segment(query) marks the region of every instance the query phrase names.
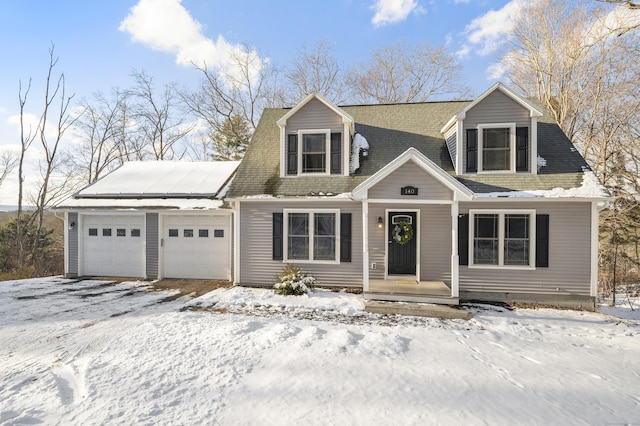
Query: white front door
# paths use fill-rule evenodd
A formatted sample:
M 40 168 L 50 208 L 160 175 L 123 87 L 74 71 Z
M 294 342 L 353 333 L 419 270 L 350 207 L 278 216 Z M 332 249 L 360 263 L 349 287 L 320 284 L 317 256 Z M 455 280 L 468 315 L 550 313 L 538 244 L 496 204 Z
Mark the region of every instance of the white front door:
M 144 216 L 140 215 L 82 215 L 82 275 L 101 276 L 134 277 L 145 277 L 144 264 Z
M 230 261 L 231 239 L 229 223 L 229 217 L 225 215 L 165 215 L 163 219 L 163 232 L 162 236 L 163 254 L 163 278 L 214 279 L 230 279 Z

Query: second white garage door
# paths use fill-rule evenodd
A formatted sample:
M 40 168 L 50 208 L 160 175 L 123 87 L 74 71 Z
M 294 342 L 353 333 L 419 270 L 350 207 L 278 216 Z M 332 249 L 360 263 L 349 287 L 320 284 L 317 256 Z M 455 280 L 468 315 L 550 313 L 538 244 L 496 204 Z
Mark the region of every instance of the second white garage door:
M 228 216 L 198 215 L 166 215 L 163 219 L 163 233 L 162 237 L 164 278 L 215 279 L 229 279 L 230 273 L 230 233 Z

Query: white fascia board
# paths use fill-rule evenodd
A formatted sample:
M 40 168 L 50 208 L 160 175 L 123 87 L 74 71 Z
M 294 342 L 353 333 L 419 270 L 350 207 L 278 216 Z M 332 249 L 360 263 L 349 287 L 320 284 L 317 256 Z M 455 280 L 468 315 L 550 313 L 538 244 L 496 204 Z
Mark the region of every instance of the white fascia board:
M 443 134 L 445 134 L 456 122 L 458 118 L 456 117 L 458 116 L 453 116 L 444 126 L 440 131 Z
M 467 188 L 446 172 L 439 167 L 423 154 L 413 147 L 410 148 L 385 166 L 372 176 L 356 187 L 352 192 L 354 199 L 362 199 L 367 198 L 368 189 L 381 181 L 408 161 L 412 160 L 420 167 L 435 178 L 441 183 L 454 192 L 459 194 L 465 200 L 472 200 L 474 196 L 473 192 Z

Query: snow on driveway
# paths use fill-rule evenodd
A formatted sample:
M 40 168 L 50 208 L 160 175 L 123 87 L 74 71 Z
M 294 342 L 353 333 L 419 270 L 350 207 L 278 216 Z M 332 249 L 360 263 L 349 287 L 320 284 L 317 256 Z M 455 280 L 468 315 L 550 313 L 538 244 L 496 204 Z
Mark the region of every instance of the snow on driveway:
M 605 314 L 547 309 L 510 311 L 492 306 L 469 307 L 475 315 L 471 321 L 379 316 L 363 312 L 361 295 L 318 291 L 307 297 L 283 297 L 266 290 L 240 288 L 220 289 L 193 300 L 172 298 L 173 292 L 151 292 L 148 283 L 137 282 L 114 284 L 103 281 L 78 281 L 52 278 L 0 282 L 0 425 L 27 424 L 89 425 L 94 424 L 274 424 L 627 424 L 640 423 L 640 319 L 635 311 L 620 318 Z

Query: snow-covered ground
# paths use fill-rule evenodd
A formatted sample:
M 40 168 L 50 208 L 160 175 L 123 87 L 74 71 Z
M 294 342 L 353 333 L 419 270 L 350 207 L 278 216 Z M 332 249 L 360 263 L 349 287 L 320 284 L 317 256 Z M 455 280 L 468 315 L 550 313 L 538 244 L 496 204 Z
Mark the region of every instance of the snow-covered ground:
M 110 284 L 102 281 L 75 281 L 53 278 L 0 283 L 0 424 L 53 424 L 76 425 L 105 424 L 267 424 L 492 424 L 640 424 L 640 320 L 637 300 L 604 314 L 562 310 L 507 310 L 487 305 L 468 307 L 475 315 L 471 321 L 379 316 L 362 312 L 362 296 L 318 290 L 308 297 L 283 297 L 266 290 L 238 288 L 216 290 L 200 298 L 169 300 L 170 292 L 151 292 L 145 283 Z

